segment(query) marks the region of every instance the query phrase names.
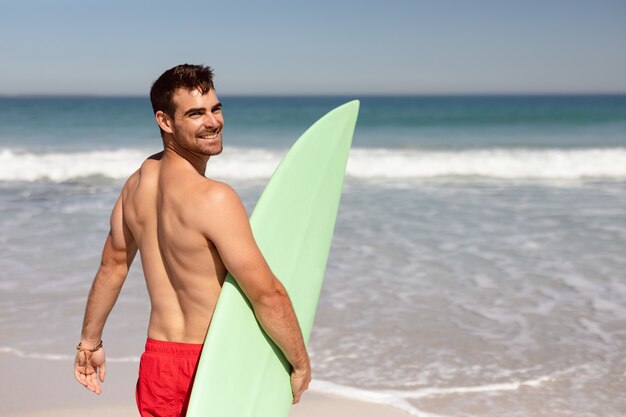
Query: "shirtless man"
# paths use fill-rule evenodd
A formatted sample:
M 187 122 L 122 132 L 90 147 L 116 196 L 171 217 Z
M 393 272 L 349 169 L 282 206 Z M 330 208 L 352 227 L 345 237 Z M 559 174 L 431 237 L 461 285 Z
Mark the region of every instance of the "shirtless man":
M 152 86 L 150 97 L 164 145 L 163 151 L 148 158 L 127 181 L 112 211 L 109 234 L 104 245 L 101 263 L 90 290 L 75 365 L 75 377 L 83 385 L 99 395 L 105 376 L 105 353 L 102 347 L 101 337 L 106 320 L 115 303 L 137 251 L 140 255 L 151 307 L 146 350 L 142 356 L 136 394 L 140 415 L 184 415 L 197 360 L 227 271 L 232 274 L 252 305 L 256 316 L 265 331 L 283 352 L 292 366 L 291 383 L 295 405 L 311 380 L 310 364 L 298 323 L 285 289 L 273 274 L 255 243 L 246 211 L 239 197 L 229 185 L 204 177 L 208 160 L 222 151 L 223 110 L 214 90 L 211 69 L 203 66 L 180 65 L 165 72 Z M 175 386 L 184 387 L 173 394 Z

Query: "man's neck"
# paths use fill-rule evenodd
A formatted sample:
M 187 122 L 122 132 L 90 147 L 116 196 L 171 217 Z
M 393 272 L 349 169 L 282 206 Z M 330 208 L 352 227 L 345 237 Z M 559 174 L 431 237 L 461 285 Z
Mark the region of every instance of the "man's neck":
M 207 164 L 210 156 L 196 154 L 185 149 L 179 146 L 172 140 L 164 143 L 164 156 L 169 159 L 181 159 L 185 161 L 195 169 L 200 175 L 204 176 Z

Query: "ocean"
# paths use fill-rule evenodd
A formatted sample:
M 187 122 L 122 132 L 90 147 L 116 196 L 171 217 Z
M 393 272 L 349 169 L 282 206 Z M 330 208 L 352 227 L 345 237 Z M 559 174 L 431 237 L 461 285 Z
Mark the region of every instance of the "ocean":
M 571 96 L 311 97 L 221 97 L 225 119 L 224 152 L 209 162 L 206 175 L 229 183 L 239 192 L 249 212 L 282 156 L 297 137 L 318 118 L 336 106 L 357 97 L 362 103 L 325 281 L 309 348 L 314 369 L 313 390 L 393 405 L 415 416 L 622 416 L 626 414 L 626 178 L 626 95 Z M 108 228 L 108 215 L 125 179 L 147 156 L 160 150 L 161 143 L 147 98 L 74 97 L 66 98 L 0 98 L 0 354 L 71 362 L 79 335 L 86 298 Z M 145 341 L 149 306 L 140 266 L 136 260 L 103 335 L 109 361 L 138 361 Z

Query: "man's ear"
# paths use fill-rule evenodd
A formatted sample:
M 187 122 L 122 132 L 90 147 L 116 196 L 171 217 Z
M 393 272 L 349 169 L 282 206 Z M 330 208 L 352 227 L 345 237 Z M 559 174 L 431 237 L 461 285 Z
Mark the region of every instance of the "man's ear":
M 172 121 L 170 117 L 164 112 L 160 110 L 155 113 L 155 119 L 161 130 L 167 133 L 173 134 L 172 123 Z

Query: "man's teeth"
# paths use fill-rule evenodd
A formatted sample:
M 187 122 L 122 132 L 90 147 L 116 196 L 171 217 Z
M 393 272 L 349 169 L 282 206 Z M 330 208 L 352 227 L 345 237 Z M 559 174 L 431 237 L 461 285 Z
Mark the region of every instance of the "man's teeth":
M 217 137 L 218 133 L 216 131 L 216 133 L 205 135 L 200 136 L 201 139 L 212 139 Z

